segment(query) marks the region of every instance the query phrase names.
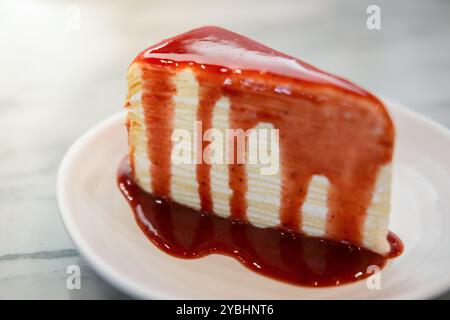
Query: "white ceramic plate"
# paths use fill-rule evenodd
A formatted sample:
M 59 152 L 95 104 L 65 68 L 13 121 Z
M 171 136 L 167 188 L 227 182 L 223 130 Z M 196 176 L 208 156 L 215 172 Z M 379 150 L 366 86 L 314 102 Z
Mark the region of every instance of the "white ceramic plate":
M 294 286 L 259 275 L 247 269 L 232 258 L 219 255 L 210 255 L 201 259 L 185 260 L 170 256 L 156 248 L 142 233 L 135 222 L 130 208 L 116 186 L 116 170 L 120 161 L 127 152 L 126 132 L 123 123 L 124 113 L 117 114 L 101 123 L 81 137 L 68 151 L 59 169 L 57 191 L 61 214 L 67 230 L 81 253 L 100 275 L 127 293 L 137 298 L 206 299 L 295 299 L 430 298 L 450 289 L 450 133 L 444 128 L 393 103 L 388 103 L 397 131 L 397 141 L 394 166 L 393 201 L 390 229 L 400 236 L 405 245 L 405 252 L 398 258 L 391 260 L 381 273 L 381 289 L 369 290 L 365 281 L 332 288 L 307 288 Z

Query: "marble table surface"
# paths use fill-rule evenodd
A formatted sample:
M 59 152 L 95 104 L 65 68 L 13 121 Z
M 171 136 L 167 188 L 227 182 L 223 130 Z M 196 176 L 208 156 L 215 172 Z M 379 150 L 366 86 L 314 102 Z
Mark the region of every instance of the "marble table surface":
M 0 37 L 2 41 L 0 56 L 0 298 L 79 299 L 128 298 L 99 277 L 78 254 L 61 223 L 55 193 L 55 184 L 58 165 L 67 149 L 84 131 L 122 108 L 126 88 L 125 77 L 126 68 L 136 53 L 156 41 L 198 26 L 215 24 L 237 31 L 334 73 L 343 75 L 378 94 L 392 98 L 450 128 L 450 1 L 384 1 L 378 0 L 316 1 L 275 1 L 255 0 L 235 2 L 227 0 L 171 1 L 99 1 L 3 0 L 0 5 Z M 366 9 L 371 3 L 381 7 L 381 30 L 368 30 Z M 68 265 L 78 265 L 81 269 L 81 290 L 69 290 L 66 285 Z M 437 298 L 450 298 L 450 292 Z

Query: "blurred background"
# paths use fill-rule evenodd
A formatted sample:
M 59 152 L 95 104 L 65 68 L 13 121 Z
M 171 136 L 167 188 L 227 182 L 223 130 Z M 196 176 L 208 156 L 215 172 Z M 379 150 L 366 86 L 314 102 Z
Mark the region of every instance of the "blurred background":
M 423 1 L 419 0 L 344 0 L 301 0 L 281 1 L 254 0 L 242 1 L 220 0 L 162 1 L 154 0 L 102 1 L 0 0 L 0 298 L 40 298 L 73 299 L 127 298 L 96 275 L 79 256 L 60 222 L 55 193 L 56 172 L 63 155 L 80 134 L 106 117 L 121 110 L 126 91 L 125 73 L 128 65 L 137 53 L 157 41 L 202 25 L 218 25 L 243 34 L 274 48 L 304 60 L 320 68 L 352 80 L 378 95 L 388 97 L 450 128 L 450 0 Z M 73 264 L 81 266 L 82 290 L 67 290 L 66 285 L 66 267 Z M 368 5 L 378 5 L 381 15 L 380 29 L 368 30 Z M 437 298 L 450 298 L 449 294 Z

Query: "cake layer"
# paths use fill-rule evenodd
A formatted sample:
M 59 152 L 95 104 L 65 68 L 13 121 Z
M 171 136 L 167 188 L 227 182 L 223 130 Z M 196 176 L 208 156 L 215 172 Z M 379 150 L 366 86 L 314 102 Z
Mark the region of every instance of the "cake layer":
M 245 186 L 242 196 L 246 199 L 232 199 L 238 188 L 233 184 L 231 170 L 236 169 L 232 164 L 211 164 L 205 172 L 203 164 L 179 164 L 180 148 L 175 149 L 172 135 L 176 129 L 186 130 L 195 139 L 198 133 L 195 129 L 195 124 L 205 110 L 202 101 L 206 94 L 210 99 L 212 114 L 205 118 L 212 122 L 207 126 L 223 132 L 232 127 L 233 105 L 226 91 L 218 90 L 222 82 L 215 82 L 216 77 L 202 77 L 197 70 L 188 66 L 178 69 L 170 69 L 137 61 L 130 66 L 128 74 L 129 92 L 127 101 L 128 111 L 127 121 L 129 133 L 130 157 L 135 180 L 141 188 L 151 193 L 171 198 L 175 201 L 199 210 L 209 211 L 220 216 L 245 219 L 259 227 L 280 227 L 303 232 L 309 235 L 356 243 L 380 254 L 386 254 L 390 249 L 387 240 L 390 203 L 390 160 L 375 167 L 370 159 L 361 165 L 367 165 L 373 174 L 373 187 L 368 191 L 368 207 L 360 208 L 362 202 L 347 203 L 343 207 L 359 212 L 363 211 L 360 239 L 356 240 L 340 231 L 330 232 L 332 216 L 342 201 L 352 202 L 351 198 L 342 199 L 336 196 L 336 188 L 350 184 L 347 194 L 358 193 L 357 186 L 347 183 L 357 174 L 366 175 L 365 170 L 358 169 L 357 156 L 348 157 L 357 151 L 373 157 L 372 146 L 365 146 L 362 150 L 360 139 L 366 139 L 366 130 L 380 137 L 386 130 L 383 126 L 384 114 L 372 116 L 379 106 L 372 106 L 370 101 L 340 91 L 313 86 L 302 88 L 301 92 L 294 88 L 289 79 L 272 79 L 263 83 L 265 87 L 276 86 L 290 91 L 289 95 L 268 96 L 251 88 L 251 94 L 272 100 L 265 112 L 292 113 L 275 121 L 270 116 L 250 126 L 255 129 L 280 127 L 280 139 L 286 133 L 279 121 L 291 121 L 290 125 L 313 128 L 305 133 L 318 136 L 307 140 L 315 142 L 309 145 L 302 144 L 302 136 L 298 136 L 298 144 L 290 146 L 294 151 L 298 148 L 309 148 L 317 159 L 295 159 L 299 161 L 317 161 L 316 170 L 310 171 L 303 190 L 286 198 L 283 194 L 283 181 L 286 177 L 282 148 L 278 143 L 268 152 L 280 152 L 279 170 L 273 174 L 261 175 L 261 169 L 268 166 L 259 164 L 244 164 L 244 181 L 237 182 Z M 322 115 L 340 123 L 339 117 L 345 118 L 349 124 L 341 125 L 340 131 L 346 131 L 347 144 L 358 146 L 348 151 L 343 145 L 343 156 L 330 154 L 337 151 L 333 146 L 333 132 L 326 132 L 328 127 L 309 114 L 308 108 L 319 108 Z M 159 83 L 162 77 L 169 78 L 170 92 L 160 92 L 149 99 L 149 83 Z M 149 105 L 154 101 L 160 109 L 162 100 L 166 109 L 158 115 L 169 119 L 169 124 L 163 119 L 153 118 L 149 122 Z M 298 207 L 291 206 L 294 218 L 289 220 L 290 224 L 283 225 L 283 206 L 290 200 L 300 203 Z M 359 228 L 360 216 L 355 217 L 351 212 L 339 212 L 348 216 L 349 228 Z M 365 132 L 353 131 L 363 137 L 352 136 L 352 129 L 361 127 L 361 123 L 352 124 L 353 116 L 358 122 L 366 115 Z M 334 157 L 336 172 L 319 165 L 321 160 Z M 199 149 L 185 144 L 181 153 L 190 153 L 193 160 L 198 156 Z M 161 156 L 166 148 L 170 151 L 170 166 L 160 166 Z M 282 109 L 286 101 L 291 106 L 304 105 L 306 110 Z M 158 175 L 168 171 L 169 179 L 163 183 Z M 170 136 L 169 140 L 159 141 L 154 138 L 160 136 Z M 312 103 L 317 97 L 323 100 L 318 106 Z M 240 104 L 247 111 L 253 109 L 251 105 Z M 253 84 L 261 79 L 256 74 L 251 80 Z M 235 87 L 233 92 L 242 92 L 243 88 Z M 288 176 L 293 180 L 302 178 L 297 176 Z M 210 189 L 204 187 L 206 178 Z M 252 150 L 246 149 L 247 156 Z M 368 145 L 374 142 L 367 139 Z M 336 140 L 343 139 L 336 135 Z M 157 134 L 151 130 L 158 130 Z

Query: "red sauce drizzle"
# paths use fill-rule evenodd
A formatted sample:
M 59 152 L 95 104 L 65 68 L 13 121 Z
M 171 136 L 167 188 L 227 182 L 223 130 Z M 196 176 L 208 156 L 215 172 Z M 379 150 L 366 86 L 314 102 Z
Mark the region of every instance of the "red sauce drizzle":
M 229 117 L 231 128 L 251 129 L 261 122 L 269 122 L 280 130 L 281 192 L 281 206 L 280 210 L 281 228 L 299 232 L 302 228 L 301 209 L 312 175 L 325 175 L 331 184 L 328 196 L 327 238 L 343 240 L 360 245 L 362 240 L 364 222 L 378 172 L 382 165 L 389 163 L 392 157 L 394 137 L 393 125 L 382 103 L 370 93 L 343 79 L 330 75 L 299 60 L 274 50 L 235 33 L 216 27 L 203 27 L 169 39 L 147 49 L 134 60 L 142 66 L 143 94 L 142 99 L 149 141 L 148 149 L 151 162 L 152 188 L 154 195 L 170 199 L 170 139 L 173 110 L 172 98 L 176 89 L 171 82 L 173 74 L 185 68 L 190 68 L 196 73 L 200 86 L 199 108 L 197 118 L 203 121 L 204 130 L 210 127 L 214 105 L 221 95 L 228 96 L 231 104 Z M 232 191 L 230 210 L 232 218 L 245 221 L 247 208 L 246 199 L 247 183 L 245 165 L 231 164 L 229 170 L 229 184 Z M 211 196 L 208 165 L 202 164 L 197 166 L 197 179 L 202 210 L 209 212 L 214 210 Z M 202 149 L 208 144 L 203 142 Z
M 238 148 L 238 137 L 234 136 L 231 140 L 227 142 L 233 150 L 232 163 L 228 165 L 229 179 L 229 187 L 232 191 L 230 202 L 230 214 L 232 219 L 246 221 L 247 205 L 246 197 L 247 187 L 247 180 L 245 164 L 237 159 L 245 159 L 245 148 Z M 245 112 L 245 106 L 240 103 L 239 99 L 232 98 L 229 113 L 230 128 L 235 130 L 238 129 L 245 131 L 253 127 L 252 123 L 248 119 L 247 117 L 243 117 L 243 112 Z
M 209 84 L 207 80 L 202 74 L 198 74 L 197 80 L 200 85 L 199 100 L 199 104 L 197 112 L 197 120 L 202 122 L 202 129 L 199 133 L 202 138 L 204 133 L 205 132 L 212 127 L 212 121 L 214 105 L 219 100 L 222 95 L 221 85 L 221 81 L 217 81 Z M 201 162 L 197 166 L 196 170 L 199 196 L 202 211 L 207 212 L 213 212 L 213 204 L 211 192 L 210 174 L 211 166 L 203 161 L 198 161 Z M 201 156 L 204 155 L 209 158 L 210 155 L 205 155 L 205 151 L 210 142 L 202 139 L 201 150 L 197 150 L 197 156 Z
M 352 245 L 306 236 L 296 232 L 287 231 L 277 228 L 257 228 L 245 222 L 221 218 L 215 215 L 203 213 L 166 199 L 157 198 L 145 192 L 134 182 L 128 162 L 126 157 L 120 165 L 118 172 L 118 186 L 132 208 L 138 225 L 148 238 L 159 248 L 169 254 L 181 258 L 198 258 L 213 253 L 218 253 L 234 257 L 249 269 L 266 276 L 296 285 L 321 287 L 349 283 L 371 276 L 367 267 L 375 265 L 381 268 L 385 265 L 388 258 L 400 255 L 403 249 L 402 242 L 391 232 L 387 238 L 391 245 L 391 251 L 388 256 L 384 257 L 363 248 Z
M 176 89 L 170 80 L 174 73 L 171 69 L 160 67 L 146 67 L 145 64 L 142 68 L 142 83 L 143 87 L 142 102 L 146 126 L 146 130 L 148 141 L 148 155 L 151 160 L 151 184 L 152 190 L 155 196 L 170 198 L 171 182 L 171 154 L 172 148 L 171 137 L 173 129 L 173 125 L 174 105 L 172 99 Z

